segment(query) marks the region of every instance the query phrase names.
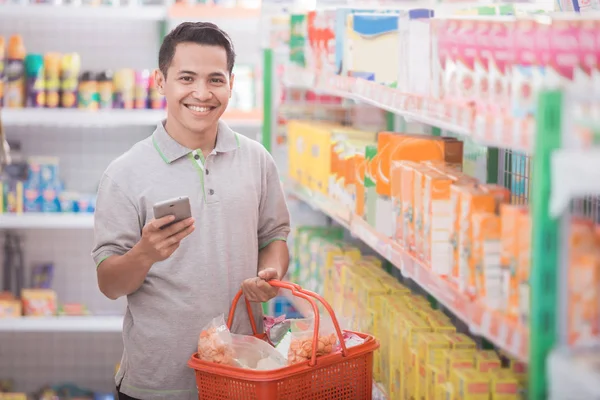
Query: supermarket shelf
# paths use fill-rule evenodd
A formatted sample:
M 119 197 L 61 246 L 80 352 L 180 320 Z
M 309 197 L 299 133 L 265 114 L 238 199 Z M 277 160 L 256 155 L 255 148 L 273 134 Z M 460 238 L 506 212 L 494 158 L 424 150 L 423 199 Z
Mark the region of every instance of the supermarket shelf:
M 333 203 L 324 195 L 321 193 L 312 191 L 301 186 L 291 184 L 293 185 L 287 185 L 288 193 L 294 196 L 317 211 L 321 211 L 331 218 L 338 224 L 350 231 L 350 220 L 351 214 L 348 210 Z
M 163 6 L 72 6 L 45 4 L 5 4 L 0 6 L 0 18 L 17 18 L 21 19 L 28 18 L 57 19 L 62 19 L 66 18 L 73 19 L 103 19 L 160 21 L 167 16 L 167 9 Z
M 260 16 L 261 12 L 260 8 L 236 7 L 227 7 L 212 5 L 192 5 L 181 3 L 169 7 L 168 16 L 170 19 L 191 21 L 196 20 L 201 20 L 208 21 L 218 19 L 246 19 L 257 18 Z
M 29 126 L 33 125 L 42 126 L 66 126 L 81 127 L 85 126 L 98 127 L 125 126 L 152 126 L 165 117 L 166 113 L 164 110 L 119 110 L 85 111 L 77 109 L 42 109 L 25 108 L 21 109 L 2 109 L 2 123 L 6 126 Z
M 27 317 L 0 319 L 0 332 L 116 332 L 122 332 L 123 317 L 119 316 L 83 316 L 79 317 L 63 316 L 58 317 Z
M 24 213 L 22 214 L 0 214 L 0 229 L 89 229 L 93 228 L 94 222 L 94 218 L 93 214 L 85 213 L 78 214 L 64 213 Z
M 25 108 L 21 109 L 3 109 L 1 113 L 3 126 L 28 126 L 35 125 L 39 126 L 96 127 L 137 126 L 153 126 L 166 117 L 166 110 L 114 110 L 86 111 L 75 109 L 42 109 Z M 223 117 L 226 122 L 233 128 L 238 127 L 260 127 L 262 123 L 262 114 L 261 110 L 249 111 L 227 110 Z
M 352 235 L 366 244 L 400 270 L 404 276 L 412 280 L 435 298 L 446 308 L 464 322 L 468 324 L 470 330 L 475 334 L 484 337 L 511 355 L 524 362 L 528 361 L 528 330 L 516 322 L 497 312 L 487 309 L 484 305 L 472 301 L 455 288 L 448 282 L 436 275 L 419 260 L 388 238 L 376 231 L 364 219 L 354 215 L 348 210 L 344 211 L 344 207 L 328 199 L 324 196 L 312 198 L 307 194 L 307 190 L 298 185 L 291 183 L 286 183 L 287 192 L 294 195 L 314 208 L 335 219 L 344 214 L 349 216 L 345 225 Z
M 473 105 L 464 104 L 404 93 L 397 89 L 389 87 L 368 80 L 347 76 L 320 74 L 306 69 L 287 65 L 284 77 L 284 85 L 288 87 L 315 91 L 319 93 L 340 97 L 364 103 L 390 112 L 402 116 L 408 120 L 425 124 L 468 137 L 483 145 L 510 149 L 530 153 L 532 148 L 532 140 L 534 133 L 534 123 L 530 120 L 513 120 L 509 118 L 499 118 L 495 115 L 477 115 Z

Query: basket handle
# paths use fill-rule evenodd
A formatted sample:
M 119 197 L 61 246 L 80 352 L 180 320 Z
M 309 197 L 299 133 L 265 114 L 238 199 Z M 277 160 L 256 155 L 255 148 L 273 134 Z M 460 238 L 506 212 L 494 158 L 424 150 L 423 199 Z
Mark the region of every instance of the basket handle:
M 347 349 L 344 341 L 342 332 L 334 312 L 331 307 L 324 298 L 317 294 L 301 288 L 301 286 L 292 283 L 275 280 L 267 281 L 271 286 L 290 290 L 294 296 L 302 298 L 306 300 L 310 303 L 313 310 L 315 322 L 314 327 L 311 359 L 308 365 L 312 367 L 316 365 L 316 354 L 317 350 L 320 321 L 320 316 L 315 299 L 319 301 L 325 308 L 328 312 L 331 318 L 342 349 L 342 355 L 347 357 Z M 232 302 L 227 322 L 228 329 L 231 329 L 234 317 L 236 307 L 244 291 L 239 290 Z M 252 329 L 254 335 L 258 334 L 252 310 L 249 302 L 246 298 L 245 301 Z

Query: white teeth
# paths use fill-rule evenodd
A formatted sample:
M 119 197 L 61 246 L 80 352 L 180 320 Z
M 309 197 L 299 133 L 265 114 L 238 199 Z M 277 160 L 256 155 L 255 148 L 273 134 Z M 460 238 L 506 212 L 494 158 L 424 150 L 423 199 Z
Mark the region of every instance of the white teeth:
M 202 107 L 190 105 L 186 106 L 193 111 L 198 112 L 206 112 L 210 111 L 211 108 L 209 107 Z

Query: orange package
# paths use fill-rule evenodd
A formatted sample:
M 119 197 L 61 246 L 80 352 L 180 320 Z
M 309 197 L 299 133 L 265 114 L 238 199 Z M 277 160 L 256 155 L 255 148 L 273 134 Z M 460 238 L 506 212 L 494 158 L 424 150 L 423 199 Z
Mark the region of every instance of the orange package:
M 432 269 L 437 275 L 446 277 L 451 275 L 451 258 L 450 235 L 452 230 L 451 221 L 450 191 L 452 184 L 452 179 L 432 169 L 424 171 L 423 210 L 424 227 L 423 238 L 424 260 Z
M 530 310 L 530 288 L 529 281 L 531 265 L 531 243 L 532 229 L 531 214 L 529 212 L 519 214 L 517 221 L 517 240 L 518 250 L 517 279 L 519 290 L 519 320 L 528 327 Z
M 393 162 L 391 168 L 391 192 L 392 210 L 393 214 L 392 219 L 392 240 L 401 243 L 403 235 L 403 224 L 402 201 L 402 174 L 404 161 Z
M 411 250 L 420 259 L 424 259 L 424 248 L 423 244 L 424 234 L 424 199 L 425 177 L 425 173 L 430 168 L 423 164 L 419 164 L 413 168 L 413 207 L 413 226 L 410 246 Z
M 379 155 L 377 168 L 376 187 L 377 195 L 391 197 L 391 183 L 390 179 L 391 166 L 394 161 L 412 161 L 416 162 L 433 161 L 444 161 L 453 164 L 458 164 L 462 165 L 463 153 L 463 142 L 454 138 L 440 137 L 424 135 L 414 135 L 401 133 L 381 132 L 378 137 L 378 155 Z
M 502 298 L 503 289 L 502 284 L 502 272 L 500 260 L 501 221 L 500 216 L 492 212 L 485 212 L 481 213 L 474 213 L 472 217 L 473 230 L 472 231 L 473 255 L 472 269 L 470 273 L 474 275 L 475 279 L 475 295 L 483 300 L 490 309 L 500 309 L 503 303 Z
M 475 277 L 472 271 L 474 271 L 473 261 L 472 224 L 472 214 L 480 212 L 493 212 L 495 208 L 495 200 L 494 196 L 479 189 L 471 187 L 464 187 L 460 195 L 460 213 L 458 222 L 459 228 L 458 232 L 459 250 L 459 259 L 458 282 L 459 290 L 469 293 L 474 292 L 475 284 Z
M 495 212 L 499 214 L 499 208 L 501 204 L 510 203 L 511 195 L 510 190 L 505 187 L 501 185 L 495 184 L 482 184 L 478 186 L 485 192 L 492 194 L 496 200 L 496 208 Z
M 503 288 L 503 298 L 504 308 L 510 316 L 517 317 L 519 310 L 519 287 L 517 277 L 517 270 L 519 254 L 518 235 L 516 234 L 519 230 L 519 215 L 528 213 L 528 207 L 521 205 L 504 204 L 500 206 L 501 228 L 501 260 Z
M 359 155 L 360 158 L 355 165 L 356 183 L 355 189 L 356 193 L 355 202 L 355 212 L 358 217 L 363 218 L 365 213 L 365 188 L 364 184 L 367 161 L 364 155 Z
M 414 242 L 414 169 L 418 167 L 418 164 L 413 162 L 401 162 L 400 178 L 401 180 L 400 197 L 402 226 L 400 229 L 401 235 L 398 239 L 399 242 L 405 249 L 410 250 L 411 246 Z

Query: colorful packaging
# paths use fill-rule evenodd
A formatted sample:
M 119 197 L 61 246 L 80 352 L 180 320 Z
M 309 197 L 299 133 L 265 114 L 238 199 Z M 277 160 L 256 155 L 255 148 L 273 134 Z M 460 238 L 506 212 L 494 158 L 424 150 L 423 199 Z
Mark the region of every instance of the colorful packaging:
M 113 76 L 112 72 L 107 70 L 102 72 L 98 74 L 97 78 L 98 100 L 99 109 L 112 109 L 114 100 Z
M 517 316 L 519 312 L 519 285 L 517 275 L 519 256 L 519 250 L 518 235 L 514 233 L 519 231 L 519 215 L 527 212 L 527 207 L 519 205 L 504 204 L 500 206 L 501 226 L 502 231 L 501 238 L 501 262 L 503 274 L 502 280 L 504 285 L 503 291 L 506 304 L 505 305 L 506 312 L 511 316 Z
M 475 278 L 475 285 L 472 294 L 484 300 L 486 305 L 491 309 L 496 310 L 503 308 L 503 292 L 502 269 L 500 260 L 501 254 L 501 234 L 502 232 L 500 216 L 492 212 L 485 212 L 472 214 L 472 242 L 473 260 L 471 273 Z
M 77 94 L 77 100 L 78 108 L 82 110 L 93 111 L 97 111 L 99 107 L 99 99 L 97 83 L 96 79 L 93 73 L 89 71 L 82 73 L 80 78 L 79 83 Z
M 45 106 L 45 95 L 44 64 L 43 56 L 40 54 L 27 54 L 24 60 L 24 64 L 26 79 L 26 107 L 31 108 L 41 108 Z
M 146 69 L 142 70 L 136 71 L 135 76 L 134 109 L 146 109 L 148 104 L 149 86 L 150 71 Z
M 21 297 L 23 304 L 23 314 L 26 316 L 47 317 L 56 315 L 57 309 L 57 295 L 53 290 L 45 289 L 22 289 Z
M 26 80 L 24 66 L 24 60 L 26 52 L 21 35 L 12 35 L 9 39 L 9 44 L 7 53 L 6 76 L 6 84 L 5 103 L 7 108 L 21 108 L 25 106 L 26 84 Z
M 44 57 L 44 69 L 45 77 L 44 81 L 45 85 L 45 103 L 47 108 L 56 108 L 60 106 L 61 101 L 60 97 L 61 83 L 61 55 L 57 53 L 46 53 Z
M 61 61 L 61 107 L 66 108 L 77 108 L 77 98 L 78 82 L 81 65 L 81 60 L 79 54 L 75 53 L 63 55 Z
M 482 350 L 475 353 L 475 367 L 479 372 L 483 373 L 487 373 L 494 370 L 500 369 L 502 366 L 501 360 L 496 352 L 492 350 Z

